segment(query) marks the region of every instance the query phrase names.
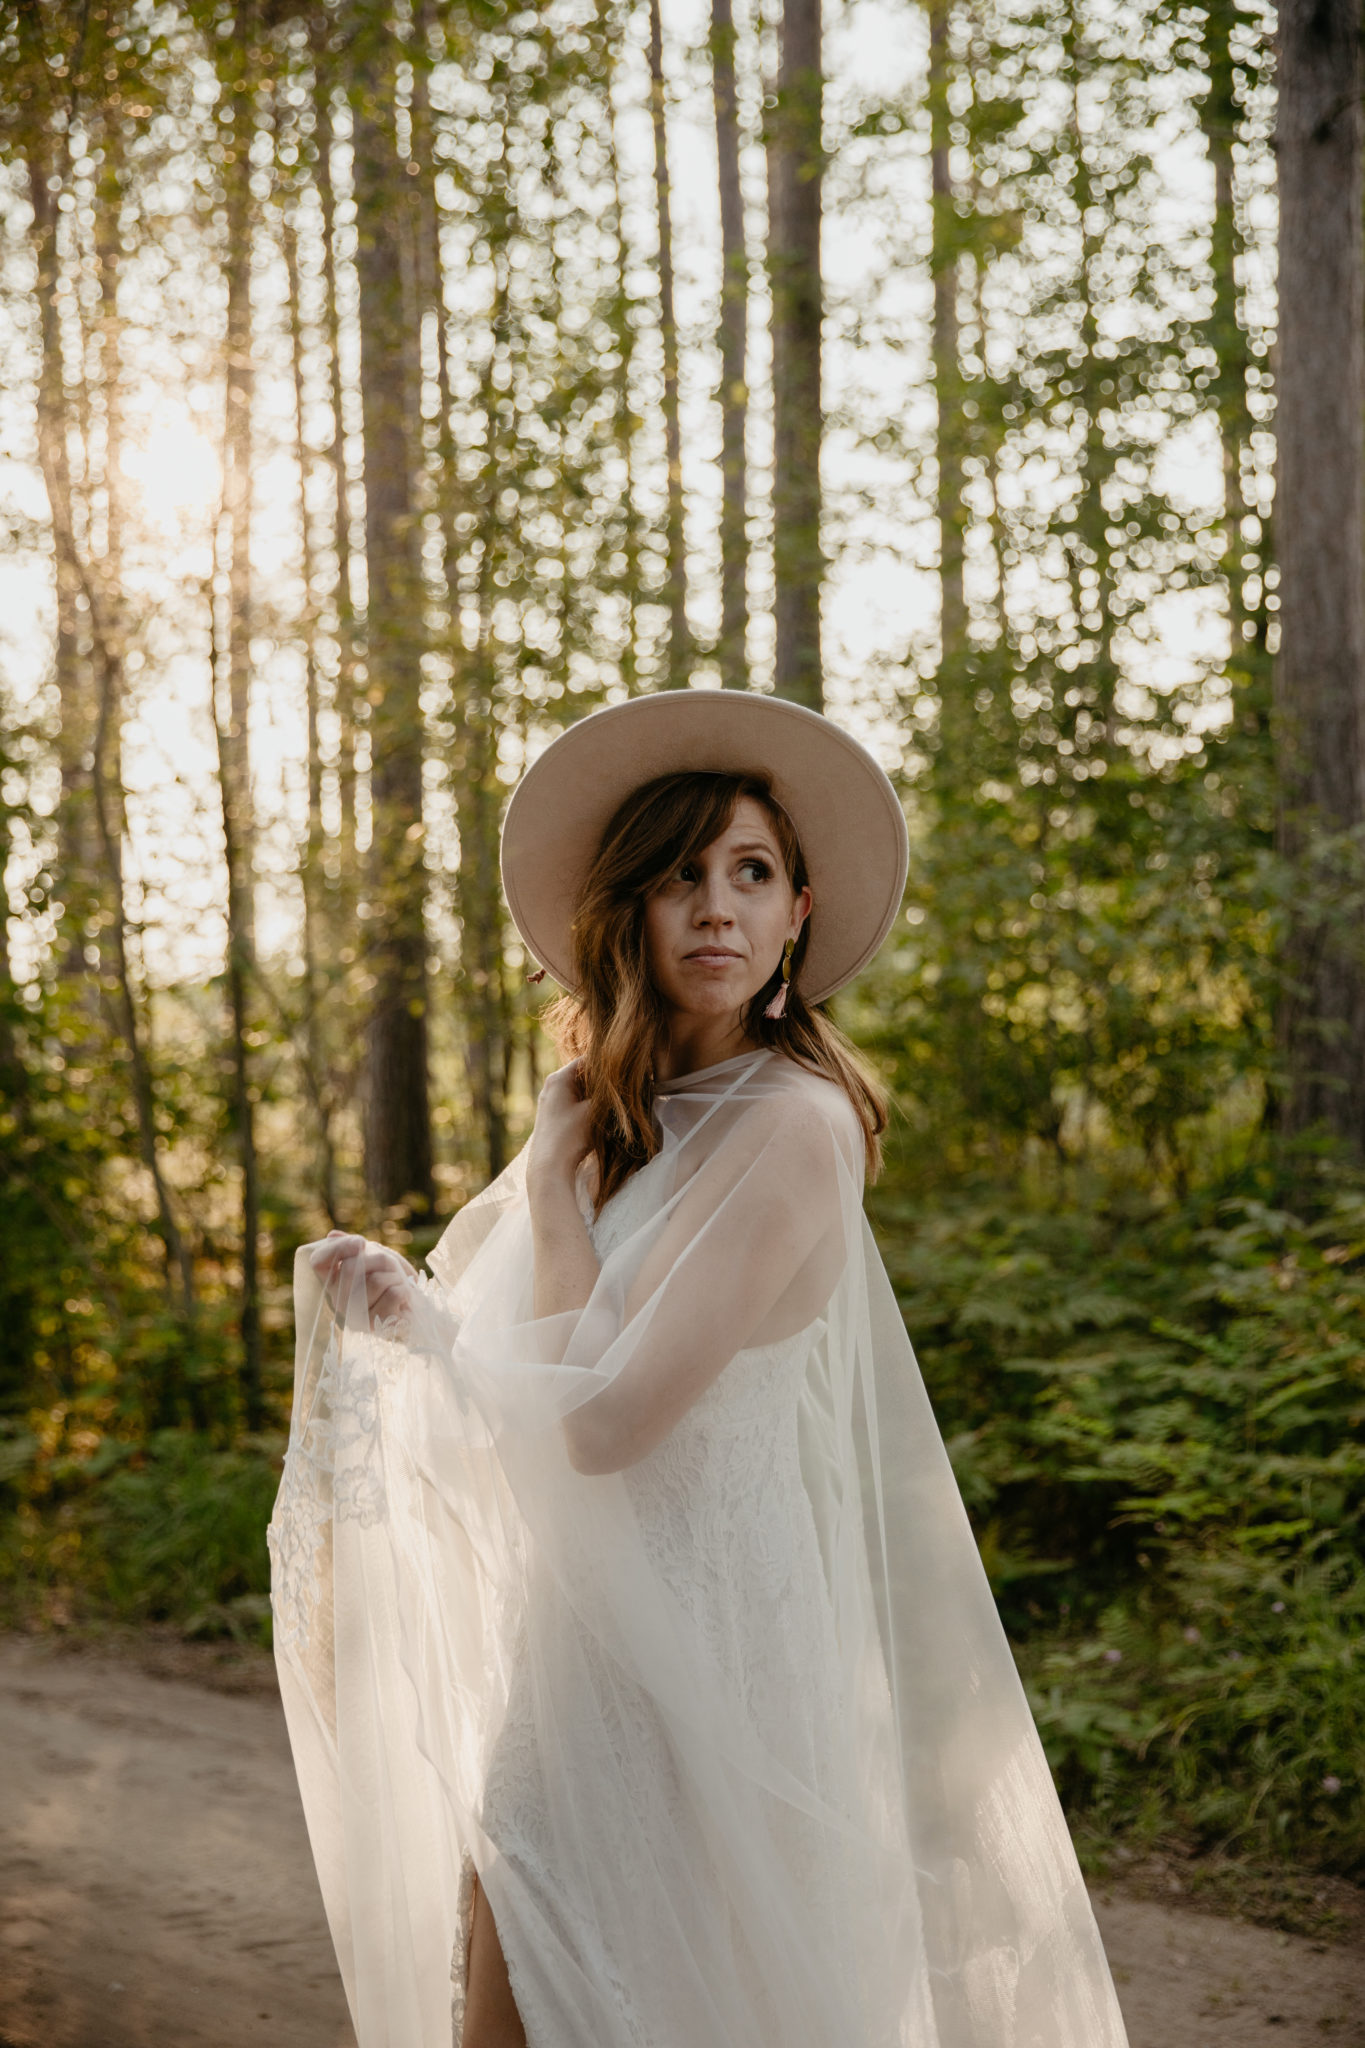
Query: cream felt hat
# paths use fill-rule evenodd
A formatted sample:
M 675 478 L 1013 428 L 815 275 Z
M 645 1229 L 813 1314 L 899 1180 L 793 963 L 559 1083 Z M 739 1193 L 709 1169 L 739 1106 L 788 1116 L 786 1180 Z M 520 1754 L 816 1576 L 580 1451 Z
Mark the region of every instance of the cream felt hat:
M 528 769 L 511 798 L 502 832 L 501 859 L 505 897 L 518 931 L 534 959 L 568 990 L 575 986 L 572 923 L 580 892 L 610 819 L 630 793 L 658 777 L 677 771 L 762 772 L 797 831 L 813 896 L 810 934 L 799 985 L 806 1002 L 819 1002 L 850 980 L 872 959 L 889 932 L 899 910 L 908 868 L 908 833 L 901 805 L 887 777 L 865 749 L 826 717 L 782 699 L 714 687 L 661 692 L 592 712 L 562 733 Z

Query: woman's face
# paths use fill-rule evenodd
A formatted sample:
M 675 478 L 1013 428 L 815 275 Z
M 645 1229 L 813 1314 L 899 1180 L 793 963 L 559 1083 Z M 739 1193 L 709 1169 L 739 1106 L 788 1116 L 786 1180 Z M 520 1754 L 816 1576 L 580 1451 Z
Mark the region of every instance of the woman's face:
M 668 1007 L 687 1016 L 718 1018 L 740 1012 L 776 972 L 786 940 L 796 938 L 811 907 L 810 889 L 792 890 L 769 814 L 757 800 L 745 796 L 737 803 L 730 823 L 712 843 L 684 864 L 645 900 L 645 939 L 650 975 Z

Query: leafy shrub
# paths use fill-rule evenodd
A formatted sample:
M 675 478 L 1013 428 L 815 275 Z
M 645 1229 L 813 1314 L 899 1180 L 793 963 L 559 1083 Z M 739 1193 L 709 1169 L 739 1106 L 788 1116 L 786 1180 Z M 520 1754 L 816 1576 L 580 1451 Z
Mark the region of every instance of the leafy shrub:
M 264 1533 L 280 1476 L 275 1446 L 224 1450 L 188 1432 L 167 1430 L 153 1437 L 142 1455 L 112 1473 L 94 1493 L 88 1515 L 89 1570 L 110 1610 L 125 1620 L 174 1620 L 192 1633 L 218 1632 L 249 1633 L 268 1641 L 269 1568 Z
M 145 1445 L 107 1437 L 90 1458 L 50 1464 L 0 1524 L 0 1582 L 5 1605 L 16 1618 L 67 1621 L 95 1615 L 133 1623 L 167 1622 L 191 1634 L 227 1635 L 270 1642 L 266 1527 L 278 1482 L 280 1443 L 262 1439 L 231 1448 L 184 1429 L 156 1432 Z M 6 1459 L 31 1471 L 36 1438 L 15 1436 L 0 1441 L 0 1473 Z
M 1299 1216 L 1244 1191 L 1163 1209 L 1095 1183 L 1048 1208 L 995 1194 L 928 1211 L 892 1184 L 879 1201 L 890 1264 L 1056 1772 L 1071 1807 L 1112 1831 L 1179 1831 L 1199 1845 L 1267 1856 L 1291 1854 L 1350 1873 L 1365 1870 L 1365 1724 L 1360 1713 L 1365 1574 L 1365 1198 L 1348 1185 Z

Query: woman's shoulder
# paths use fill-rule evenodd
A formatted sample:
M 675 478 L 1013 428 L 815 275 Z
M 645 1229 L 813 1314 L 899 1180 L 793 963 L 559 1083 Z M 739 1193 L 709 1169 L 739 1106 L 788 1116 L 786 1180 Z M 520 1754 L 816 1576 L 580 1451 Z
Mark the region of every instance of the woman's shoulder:
M 821 1142 L 833 1136 L 842 1150 L 862 1150 L 862 1130 L 857 1113 L 843 1086 L 836 1080 L 805 1065 L 783 1053 L 776 1053 L 756 1072 L 748 1106 L 756 1120 L 775 1133 L 784 1132 L 796 1146 Z

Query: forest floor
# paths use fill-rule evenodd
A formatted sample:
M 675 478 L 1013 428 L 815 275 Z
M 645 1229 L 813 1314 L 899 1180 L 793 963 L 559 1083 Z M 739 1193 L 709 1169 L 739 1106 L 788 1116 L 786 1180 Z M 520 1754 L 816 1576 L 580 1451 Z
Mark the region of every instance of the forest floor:
M 312 1868 L 270 1660 L 263 1654 L 144 1636 L 96 1645 L 8 1634 L 0 1643 L 0 2048 L 292 2048 L 346 2048 L 352 2038 Z M 1134 2048 L 1365 2048 L 1365 1898 L 1342 1885 L 1302 1892 L 1319 1905 L 1315 1932 L 1292 1934 L 1191 1904 L 1188 1877 L 1155 1862 L 1092 1888 Z

